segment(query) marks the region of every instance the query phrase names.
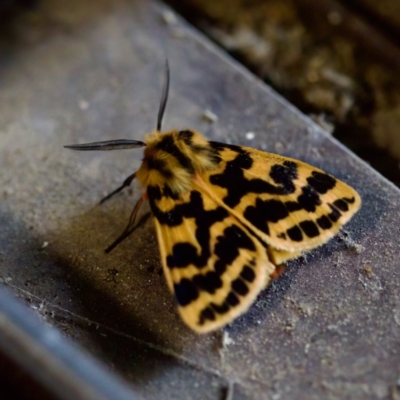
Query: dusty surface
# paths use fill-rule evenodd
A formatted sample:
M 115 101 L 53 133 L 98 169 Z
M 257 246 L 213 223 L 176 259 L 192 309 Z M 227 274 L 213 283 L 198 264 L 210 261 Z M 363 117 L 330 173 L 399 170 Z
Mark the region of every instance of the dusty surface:
M 216 50 L 214 46 L 158 5 L 148 1 L 69 1 L 43 1 L 39 9 L 14 22 L 0 47 L 0 182 L 2 201 L 0 207 L 0 281 L 12 289 L 48 324 L 56 327 L 121 374 L 139 394 L 147 398 L 220 399 L 306 398 L 310 399 L 363 398 L 375 399 L 399 396 L 400 363 L 399 218 L 400 192 L 259 81 Z M 63 144 L 117 138 L 141 138 L 155 126 L 165 55 L 170 61 L 172 80 L 164 129 L 194 127 L 214 140 L 243 144 L 294 157 L 315 165 L 353 185 L 361 194 L 364 207 L 340 235 L 318 250 L 289 265 L 284 275 L 263 292 L 249 312 L 224 330 L 199 337 L 187 329 L 180 320 L 162 274 L 153 227 L 146 208 L 142 210 L 143 222 L 134 234 L 108 256 L 103 251 L 123 229 L 134 204 L 141 192 L 136 186 L 100 207 L 96 202 L 139 166 L 142 150 L 105 153 L 75 153 L 62 148 Z M 203 117 L 207 109 L 219 118 L 213 123 Z

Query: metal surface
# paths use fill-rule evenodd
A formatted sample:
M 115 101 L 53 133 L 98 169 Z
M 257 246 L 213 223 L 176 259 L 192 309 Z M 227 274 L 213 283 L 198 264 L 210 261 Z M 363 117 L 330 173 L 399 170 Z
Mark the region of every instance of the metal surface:
M 399 214 L 400 192 L 262 83 L 222 53 L 162 5 L 149 1 L 46 1 L 19 26 L 17 22 L 0 49 L 0 182 L 3 198 L 0 207 L 0 272 L 3 282 L 30 305 L 46 323 L 56 327 L 121 374 L 141 396 L 151 399 L 217 399 L 227 395 L 234 399 L 295 398 L 319 399 L 356 398 L 373 399 L 397 396 L 400 373 Z M 290 264 L 284 275 L 262 292 L 249 312 L 222 331 L 198 337 L 181 323 L 162 273 L 153 228 L 146 208 L 141 211 L 139 229 L 107 256 L 103 251 L 124 229 L 132 207 L 142 193 L 136 186 L 98 207 L 99 199 L 121 184 L 140 164 L 142 149 L 120 152 L 71 152 L 62 148 L 64 144 L 124 138 L 140 139 L 154 128 L 166 55 L 169 60 L 171 72 L 170 96 L 163 129 L 194 127 L 213 140 L 242 144 L 297 158 L 321 168 L 354 186 L 362 194 L 363 208 L 340 235 L 321 248 Z M 208 109 L 219 118 L 213 123 L 203 117 Z
M 102 368 L 98 363 L 91 359 L 79 349 L 67 342 L 59 332 L 44 325 L 25 307 L 7 293 L 4 288 L 0 288 L 0 353 L 11 361 L 37 385 L 31 396 L 25 394 L 27 398 L 37 398 L 36 391 L 40 388 L 46 392 L 48 397 L 44 398 L 95 400 L 116 399 L 126 400 L 137 398 L 133 392 L 123 385 L 118 378 L 112 376 L 111 371 Z M 8 371 L 2 371 L 3 377 Z M 27 384 L 25 380 L 21 385 Z M 1 396 L 5 394 L 3 389 Z

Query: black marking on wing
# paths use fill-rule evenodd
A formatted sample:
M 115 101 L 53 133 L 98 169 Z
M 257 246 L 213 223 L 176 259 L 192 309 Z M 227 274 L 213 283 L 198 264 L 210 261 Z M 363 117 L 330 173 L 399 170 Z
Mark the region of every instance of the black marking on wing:
M 173 253 L 167 256 L 167 264 L 169 268 L 186 268 L 190 263 L 199 268 L 206 266 L 207 262 L 211 255 L 210 244 L 210 227 L 217 222 L 224 220 L 229 214 L 224 208 L 219 206 L 212 210 L 204 210 L 203 201 L 200 193 L 197 191 L 191 191 L 189 202 L 174 206 L 170 211 L 164 212 L 159 209 L 156 201 L 161 199 L 161 195 L 159 187 L 153 186 L 149 186 L 147 190 L 150 205 L 155 217 L 161 225 L 166 225 L 170 227 L 177 226 L 183 223 L 184 218 L 194 218 L 196 226 L 195 236 L 201 249 L 201 253 L 197 255 L 197 250 L 195 246 L 188 242 L 183 242 L 175 244 L 173 248 Z
M 257 198 L 255 206 L 249 206 L 245 209 L 244 216 L 250 223 L 265 233 L 269 235 L 269 230 L 267 222 L 276 222 L 289 216 L 289 213 L 283 202 L 273 199 L 264 201 Z
M 231 306 L 236 306 L 240 303 L 239 299 L 236 294 L 231 291 L 226 298 L 226 302 Z
M 207 292 L 211 294 L 214 294 L 216 290 L 222 287 L 222 281 L 220 277 L 220 275 L 213 271 L 210 271 L 205 274 L 199 274 L 195 275 L 192 279 L 194 283 L 199 289 Z
M 355 197 L 349 198 L 344 197 L 342 198 L 345 202 L 346 200 L 346 203 L 350 204 L 354 204 L 355 202 Z
M 305 220 L 301 222 L 300 221 L 299 225 L 304 233 L 310 238 L 312 238 L 317 236 L 320 234 L 317 226 L 313 221 L 309 220 Z
M 202 325 L 208 320 L 212 321 L 216 319 L 216 314 L 224 314 L 228 313 L 230 309 L 235 307 L 240 304 L 240 297 L 246 296 L 249 292 L 249 288 L 246 282 L 252 283 L 256 277 L 255 273 L 252 268 L 252 267 L 248 265 L 244 265 L 238 277 L 231 282 L 231 289 L 221 304 L 217 304 L 212 302 L 201 311 L 199 317 L 198 324 Z
M 307 179 L 308 184 L 314 188 L 318 193 L 323 194 L 327 193 L 330 190 L 334 187 L 336 183 L 336 179 L 324 173 L 317 171 L 313 171 L 310 178 L 309 176 Z
M 333 224 L 337 222 L 342 215 L 342 212 L 346 212 L 349 211 L 349 204 L 353 204 L 355 202 L 355 198 L 348 198 L 344 197 L 336 200 L 332 203 L 327 203 L 331 210 L 329 214 L 320 216 L 316 221 L 310 220 L 305 220 L 294 226 L 286 230 L 287 234 L 291 240 L 298 242 L 302 241 L 304 237 L 303 233 L 310 238 L 316 237 L 320 235 L 320 229 L 324 230 L 328 230 L 332 228 Z M 278 235 L 279 239 L 280 238 L 286 239 L 286 234 L 283 232 Z
M 317 206 L 321 205 L 322 203 L 320 197 L 317 192 L 313 187 L 309 186 L 306 186 L 302 188 L 302 194 L 298 196 L 297 200 L 299 205 L 302 209 L 304 209 L 309 212 L 315 212 Z
M 228 145 L 212 142 L 212 146 L 218 151 L 229 149 L 237 153 L 236 157 L 227 163 L 222 173 L 210 176 L 210 183 L 227 189 L 227 194 L 223 200 L 226 205 L 233 208 L 238 205 L 243 197 L 249 193 L 260 194 L 264 193 L 274 195 L 290 195 L 296 191 L 294 180 L 298 179 L 297 165 L 294 161 L 287 160 L 280 164 L 272 165 L 268 176 L 277 186 L 258 178 L 252 179 L 245 178 L 244 171 L 252 168 L 253 162 L 250 154 L 244 149 L 238 146 Z M 312 171 L 307 179 L 307 184 L 301 188 L 301 192 L 295 200 L 282 201 L 275 199 L 263 200 L 257 197 L 255 204 L 247 206 L 243 215 L 251 224 L 266 234 L 270 235 L 269 223 L 276 223 L 287 218 L 293 212 L 304 210 L 313 214 L 322 203 L 321 196 L 334 188 L 337 181 L 334 177 L 319 171 Z M 332 211 L 328 214 L 320 217 L 315 221 L 311 220 L 305 220 L 283 232 L 279 233 L 278 237 L 285 240 L 289 239 L 296 242 L 302 242 L 306 237 L 313 238 L 320 235 L 320 229 L 327 230 L 341 217 L 343 212 L 349 211 L 349 204 L 355 203 L 355 198 L 341 198 L 328 205 Z
M 196 266 L 200 270 L 207 266 L 211 256 L 210 239 L 211 235 L 210 231 L 212 226 L 217 222 L 222 221 L 230 215 L 224 208 L 219 206 L 211 210 L 205 210 L 200 192 L 192 191 L 188 202 L 176 205 L 168 212 L 161 211 L 157 205 L 157 200 L 161 199 L 161 190 L 157 187 L 149 186 L 147 191 L 151 208 L 159 223 L 171 227 L 181 225 L 185 218 L 194 218 L 196 227 L 195 236 L 201 250 L 199 255 L 197 249 L 191 242 L 180 242 L 175 244 L 172 249 L 172 254 L 167 254 L 166 261 L 168 268 L 185 268 L 191 265 Z M 174 284 L 174 290 L 177 301 L 180 306 L 186 306 L 198 298 L 200 290 L 212 294 L 223 285 L 221 277 L 239 255 L 240 249 L 255 251 L 255 246 L 248 233 L 235 224 L 225 228 L 222 234 L 218 236 L 213 251 L 217 258 L 213 266 L 214 271 L 209 271 L 205 273 L 199 272 L 190 279 L 184 278 L 179 282 Z M 243 277 L 236 280 L 234 290 L 242 295 L 247 288 L 245 281 L 251 282 L 255 275 L 250 266 L 243 270 Z M 211 318 L 212 313 L 208 311 L 203 312 Z M 234 301 L 232 295 L 230 301 Z
M 250 266 L 245 265 L 242 270 L 240 274 L 241 277 L 245 280 L 251 283 L 252 282 L 253 282 L 256 276 L 254 272 Z
M 256 250 L 254 244 L 249 237 L 247 233 L 243 231 L 240 227 L 233 225 L 225 229 L 222 235 L 217 238 L 217 242 L 215 246 L 214 253 L 218 256 L 218 260 L 215 263 L 214 268 L 217 273 L 221 275 L 225 272 L 227 267 L 239 256 L 239 249 L 246 249 L 252 251 Z
M 297 171 L 297 164 L 291 161 L 284 161 L 282 165 L 276 164 L 271 167 L 270 176 L 274 181 L 274 182 L 282 185 L 284 193 L 276 193 L 279 194 L 289 194 L 295 192 L 295 186 L 292 181 L 298 178 Z
M 301 229 L 296 225 L 291 228 L 287 229 L 287 234 L 291 240 L 297 242 L 301 242 L 303 239 L 303 235 Z
M 238 146 L 226 145 L 224 147 L 220 144 L 215 144 L 215 142 L 210 142 L 215 148 L 220 149 L 226 147 L 238 153 L 234 159 L 226 163 L 224 171 L 220 174 L 211 175 L 209 179 L 212 184 L 222 187 L 227 189 L 227 194 L 223 199 L 224 203 L 232 208 L 239 204 L 242 198 L 249 193 L 254 193 L 258 194 L 265 193 L 279 195 L 283 195 L 292 193 L 296 190 L 293 181 L 297 176 L 297 165 L 291 161 L 284 161 L 283 165 L 277 164 L 271 167 L 270 176 L 277 185 L 277 186 L 258 178 L 246 179 L 243 171 L 248 170 L 252 167 L 253 161 L 249 153 Z
M 349 207 L 347 203 L 344 199 L 338 199 L 333 202 L 333 205 L 339 209 L 341 211 L 345 212 L 349 210 Z
M 342 215 L 338 209 L 333 205 L 329 203 L 328 204 L 332 211 L 328 215 L 329 219 L 333 222 L 337 222 L 341 216 Z
M 235 292 L 242 296 L 244 296 L 248 294 L 249 290 L 246 284 L 242 279 L 238 278 L 233 281 L 232 280 L 231 286 L 234 291 Z
M 217 242 L 214 251 L 218 258 L 214 265 L 214 271 L 210 271 L 204 274 L 200 273 L 195 275 L 192 279 L 189 286 L 187 278 L 183 278 L 179 283 L 174 284 L 174 289 L 178 303 L 182 306 L 188 305 L 192 301 L 197 299 L 199 291 L 204 291 L 212 294 L 223 285 L 221 277 L 227 269 L 239 255 L 239 249 L 255 250 L 255 246 L 244 231 L 240 227 L 233 225 L 225 229 L 222 235 L 217 238 Z M 198 258 L 197 254 L 190 253 L 179 265 L 175 265 L 175 267 L 186 267 L 190 265 L 196 265 L 194 261 Z M 255 274 L 248 265 L 243 272 L 244 276 L 242 278 L 250 282 L 255 279 Z M 240 283 L 235 283 L 238 292 Z M 190 243 L 180 243 L 179 245 L 187 245 Z M 243 289 L 239 294 L 243 294 Z M 209 245 L 207 242 L 207 250 Z M 169 263 L 167 267 L 171 267 Z M 246 284 L 243 282 L 242 286 Z M 174 250 L 175 255 L 175 244 Z
M 195 284 L 189 279 L 183 278 L 178 284 L 174 284 L 174 291 L 175 297 L 179 305 L 184 306 L 188 305 L 199 297 L 199 292 Z
M 331 228 L 332 226 L 332 224 L 330 220 L 327 216 L 324 215 L 317 219 L 317 222 L 318 226 L 324 230 L 327 230 Z
M 276 223 L 289 217 L 290 213 L 304 209 L 308 212 L 315 212 L 318 206 L 322 204 L 322 202 L 317 192 L 311 186 L 306 186 L 302 188 L 302 193 L 297 197 L 297 201 L 288 201 L 284 202 L 276 199 L 265 200 L 257 199 L 255 205 L 251 205 L 246 208 L 243 215 L 253 225 L 266 234 L 270 236 L 270 232 L 268 224 L 269 222 Z M 313 237 L 317 236 L 309 230 L 305 232 L 308 237 Z M 300 236 L 301 235 L 295 234 L 297 241 L 301 241 Z M 347 203 L 339 203 L 343 207 L 347 206 Z M 318 229 L 315 225 L 314 233 Z M 304 224 L 307 230 L 307 223 Z
M 214 321 L 216 318 L 215 314 L 213 310 L 210 306 L 208 306 L 201 311 L 199 319 L 199 325 L 203 325 L 204 324 L 206 320 Z

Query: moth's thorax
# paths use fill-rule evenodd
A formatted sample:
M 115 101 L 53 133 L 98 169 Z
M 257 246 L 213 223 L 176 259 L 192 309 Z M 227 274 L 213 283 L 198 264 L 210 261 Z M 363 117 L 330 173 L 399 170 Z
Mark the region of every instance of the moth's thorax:
M 207 140 L 198 132 L 191 130 L 186 130 L 180 131 L 174 130 L 165 133 L 153 132 L 145 137 L 146 147 L 144 153 L 144 158 L 141 167 L 137 172 L 136 176 L 139 181 L 144 187 L 153 186 L 164 187 L 178 195 L 190 189 L 194 175 L 201 173 L 214 168 L 219 161 L 218 155 Z

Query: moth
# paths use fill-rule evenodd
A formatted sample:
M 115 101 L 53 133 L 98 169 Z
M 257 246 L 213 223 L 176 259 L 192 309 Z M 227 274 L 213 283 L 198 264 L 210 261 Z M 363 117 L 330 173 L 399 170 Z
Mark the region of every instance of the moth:
M 144 201 L 149 201 L 159 245 L 162 265 L 168 286 L 174 294 L 181 317 L 188 326 L 198 333 L 209 332 L 222 327 L 246 311 L 276 274 L 281 264 L 325 243 L 357 212 L 361 204 L 360 196 L 353 188 L 319 169 L 294 159 L 246 147 L 209 141 L 200 133 L 191 129 L 161 132 L 161 123 L 167 102 L 170 78 L 168 63 L 166 63 L 164 86 L 157 119 L 157 129 L 145 137 L 144 142 L 135 140 L 116 140 L 64 146 L 74 150 L 109 150 L 145 147 L 143 161 L 138 171 L 128 177 L 121 186 L 104 198 L 102 203 L 129 185 L 136 178 L 145 191 L 133 209 L 128 225 L 122 234 L 106 251 L 110 251 L 132 232 L 138 210 Z

